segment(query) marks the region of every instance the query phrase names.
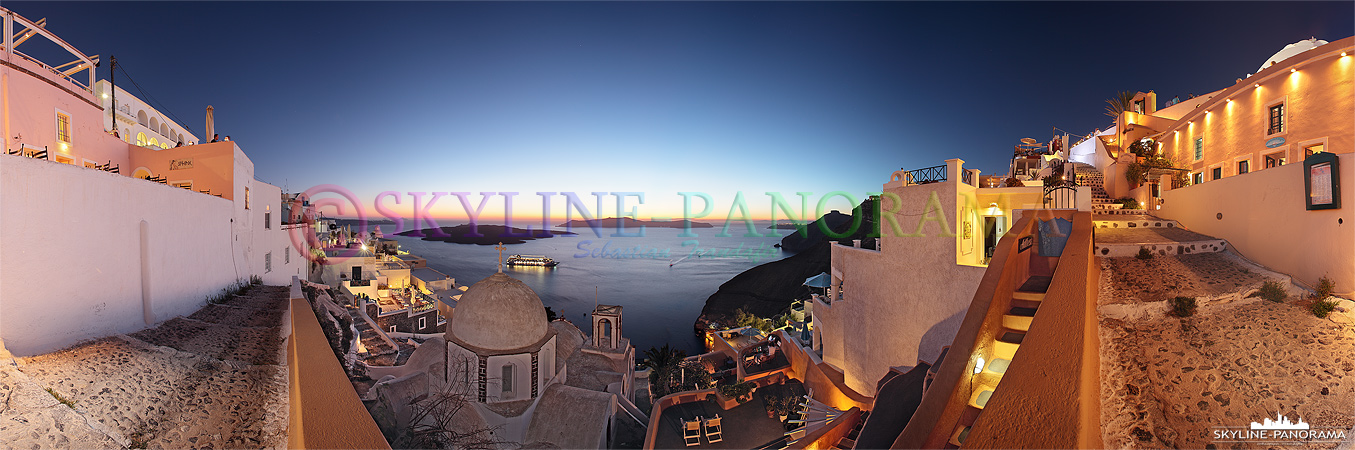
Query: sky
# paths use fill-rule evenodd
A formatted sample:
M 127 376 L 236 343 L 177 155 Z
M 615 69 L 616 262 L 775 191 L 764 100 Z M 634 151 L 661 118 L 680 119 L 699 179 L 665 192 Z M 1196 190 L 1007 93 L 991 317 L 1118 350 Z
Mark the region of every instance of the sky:
M 295 193 L 314 189 L 351 192 L 371 216 L 379 193 L 391 213 L 411 217 L 414 191 L 426 204 L 435 192 L 464 192 L 472 210 L 485 192 L 514 192 L 512 217 L 531 221 L 542 215 L 542 193 L 573 192 L 594 216 L 617 216 L 616 194 L 595 199 L 594 193 L 644 193 L 624 199 L 640 218 L 683 216 L 683 192 L 707 194 L 714 204 L 706 222 L 738 217 L 741 198 L 754 218 L 768 218 L 771 191 L 786 197 L 799 215 L 802 191 L 810 218 L 822 207 L 843 210 L 881 186 L 895 170 L 935 166 L 957 157 L 986 174 L 1006 174 L 1012 148 L 1024 136 L 1047 142 L 1056 128 L 1078 136 L 1110 125 L 1104 102 L 1120 91 L 1156 91 L 1160 102 L 1226 88 L 1289 43 L 1312 37 L 1333 41 L 1355 34 L 1355 2 L 1046 3 L 908 2 L 823 3 L 813 2 L 190 2 L 6 2 L 3 6 L 33 20 L 48 18 L 47 28 L 89 55 L 113 55 L 141 91 L 118 75 L 118 85 L 147 100 L 202 137 L 206 105 L 213 105 L 217 133 L 231 136 L 255 164 L 256 178 Z M 448 194 L 427 210 L 449 226 L 468 217 L 457 197 Z M 503 215 L 503 194 L 489 199 L 480 221 Z M 550 194 L 551 216 L 562 216 L 566 199 Z M 693 215 L 704 208 L 700 195 L 689 194 Z M 98 79 L 108 79 L 107 63 L 98 68 Z

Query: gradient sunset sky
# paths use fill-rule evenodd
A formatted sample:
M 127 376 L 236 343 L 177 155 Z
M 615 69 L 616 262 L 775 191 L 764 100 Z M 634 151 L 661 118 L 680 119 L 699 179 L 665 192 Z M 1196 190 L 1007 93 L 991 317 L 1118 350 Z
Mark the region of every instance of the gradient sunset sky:
M 514 216 L 528 219 L 541 214 L 540 192 L 575 192 L 592 207 L 592 192 L 644 192 L 640 217 L 681 215 L 683 191 L 709 193 L 715 200 L 713 217 L 724 217 L 740 190 L 757 217 L 767 216 L 769 190 L 793 199 L 796 192 L 811 192 L 810 209 L 829 191 L 845 191 L 857 199 L 879 190 L 893 170 L 935 166 L 957 157 L 986 173 L 1005 173 L 1013 145 L 1025 136 L 1048 141 L 1054 126 L 1077 135 L 1110 125 L 1103 103 L 1118 91 L 1155 90 L 1160 101 L 1222 89 L 1250 73 L 1284 45 L 1312 37 L 1332 41 L 1355 35 L 1355 2 L 1031 3 L 522 2 L 302 3 L 46 2 L 5 1 L 4 6 L 31 19 L 48 18 L 47 28 L 88 54 L 114 55 L 147 96 L 118 74 L 118 84 L 161 108 L 202 137 L 205 106 L 214 105 L 217 132 L 232 136 L 255 163 L 257 178 L 297 193 L 322 184 L 342 185 L 368 204 L 382 191 L 451 192 L 516 192 Z M 465 217 L 456 198 L 447 196 L 433 209 L 450 225 Z M 606 197 L 601 216 L 616 216 L 614 197 Z M 503 197 L 493 198 L 485 215 L 499 215 Z M 408 216 L 411 198 L 403 194 L 401 205 L 387 204 Z M 831 209 L 851 208 L 840 196 L 827 204 Z M 554 195 L 553 214 L 563 214 L 563 198 Z M 97 78 L 109 78 L 105 62 Z

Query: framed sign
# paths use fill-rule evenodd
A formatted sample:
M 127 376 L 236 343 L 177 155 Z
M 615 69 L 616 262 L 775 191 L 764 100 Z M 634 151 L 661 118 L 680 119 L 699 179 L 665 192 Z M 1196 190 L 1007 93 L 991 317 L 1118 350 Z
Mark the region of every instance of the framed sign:
M 1018 253 L 1024 252 L 1032 247 L 1034 242 L 1033 236 L 1029 235 L 1020 238 L 1018 242 Z
M 1304 175 L 1306 210 L 1340 209 L 1339 160 L 1335 154 L 1324 152 L 1308 156 L 1304 161 Z
M 170 164 L 169 170 L 193 169 L 193 159 L 189 158 L 190 159 L 171 159 Z

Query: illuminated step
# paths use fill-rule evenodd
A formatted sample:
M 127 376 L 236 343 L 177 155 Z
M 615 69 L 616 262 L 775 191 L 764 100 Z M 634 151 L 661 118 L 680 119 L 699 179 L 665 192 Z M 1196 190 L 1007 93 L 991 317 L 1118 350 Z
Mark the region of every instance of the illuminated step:
M 1013 299 L 1035 302 L 1042 302 L 1046 295 L 1045 293 L 1024 291 L 1015 291 L 1012 296 Z
M 995 341 L 993 344 L 993 355 L 995 359 L 1005 359 L 1009 360 L 1013 358 L 1015 353 L 1019 348 L 1019 343 L 1011 343 L 999 341 Z
M 1011 359 L 1005 359 L 997 358 L 988 363 L 984 370 L 985 372 L 995 374 L 1005 374 L 1011 362 Z
M 971 406 L 979 409 L 983 409 L 989 401 L 994 391 L 995 387 L 985 386 L 980 386 L 971 397 L 969 404 Z
M 970 432 L 971 428 L 970 426 L 962 426 L 957 428 L 950 438 L 949 443 L 959 448 L 967 438 Z
M 1029 330 L 1033 317 L 1013 315 L 1004 315 L 1002 318 L 1002 326 L 1009 329 L 1023 331 L 1029 331 Z

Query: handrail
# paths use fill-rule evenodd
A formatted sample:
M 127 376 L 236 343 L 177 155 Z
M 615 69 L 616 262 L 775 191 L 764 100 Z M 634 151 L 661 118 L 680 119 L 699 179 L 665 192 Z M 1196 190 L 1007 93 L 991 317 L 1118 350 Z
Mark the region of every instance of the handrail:
M 906 171 L 904 181 L 905 185 L 910 184 L 920 185 L 947 181 L 948 177 L 946 164 L 936 166 L 923 168 Z

